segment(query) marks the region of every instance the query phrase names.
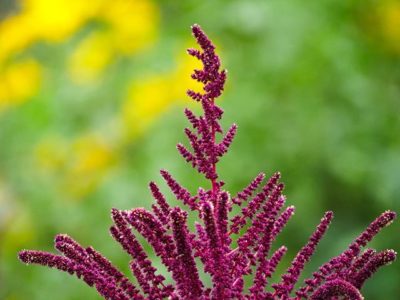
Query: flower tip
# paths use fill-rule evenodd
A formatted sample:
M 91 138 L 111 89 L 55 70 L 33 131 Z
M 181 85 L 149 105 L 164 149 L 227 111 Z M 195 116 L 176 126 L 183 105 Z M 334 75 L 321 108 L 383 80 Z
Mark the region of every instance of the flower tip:
M 321 218 L 321 222 L 325 223 L 328 227 L 329 225 L 330 224 L 332 220 L 334 215 L 332 211 L 326 211 L 322 219 Z
M 328 211 L 325 213 L 325 217 L 331 219 L 332 219 L 334 215 L 333 211 Z
M 36 263 L 40 261 L 37 257 L 40 253 L 39 251 L 28 250 L 24 249 L 18 253 L 18 258 L 22 263 L 29 264 Z
M 112 217 L 116 216 L 119 212 L 119 210 L 115 208 L 112 208 L 111 211 L 111 215 Z
M 396 212 L 388 210 L 381 214 L 381 216 L 377 218 L 379 219 L 382 225 L 383 226 L 387 226 L 391 225 L 396 218 L 397 216 Z
M 186 212 L 178 207 L 175 207 L 171 210 L 170 215 L 170 216 L 172 220 L 175 224 L 183 224 L 186 222 L 187 218 L 187 212 Z
M 397 256 L 397 252 L 392 249 L 390 249 L 385 251 L 385 255 L 384 260 L 386 265 L 390 264 L 396 260 Z
M 193 35 L 196 37 L 197 37 L 204 34 L 201 28 L 198 24 L 195 24 L 191 26 L 191 30 Z
M 18 253 L 18 258 L 21 262 L 26 263 L 30 262 L 29 261 L 29 250 L 25 250 L 25 249 L 19 252 Z
M 390 219 L 391 218 L 392 220 L 396 219 L 397 215 L 397 213 L 393 211 L 389 210 L 385 211 L 385 215 L 386 213 Z
M 68 238 L 70 237 L 66 234 L 60 234 L 62 233 L 58 234 L 57 234 L 54 239 L 54 242 L 57 243 L 61 241 L 63 241 L 67 238 Z

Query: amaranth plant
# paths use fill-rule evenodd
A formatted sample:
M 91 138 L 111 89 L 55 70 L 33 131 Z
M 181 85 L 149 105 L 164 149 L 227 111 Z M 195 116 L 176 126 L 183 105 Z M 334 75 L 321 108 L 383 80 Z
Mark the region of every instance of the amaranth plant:
M 282 193 L 284 185 L 279 182 L 280 174 L 276 172 L 264 183 L 265 176 L 262 172 L 242 191 L 233 197 L 223 188 L 224 182 L 220 180 L 216 167 L 219 160 L 228 150 L 236 134 L 237 127 L 234 123 L 224 135 L 220 122 L 224 111 L 215 102 L 223 91 L 227 72 L 220 69 L 220 60 L 215 51 L 215 47 L 197 24 L 191 30 L 201 50 L 189 49 L 188 53 L 202 62 L 203 69 L 194 71 L 192 78 L 203 84 L 203 92 L 199 93 L 189 90 L 187 94 L 201 104 L 203 114 L 197 117 L 190 109 L 185 109 L 185 114 L 193 129 L 185 128 L 185 133 L 189 141 L 191 150 L 181 144 L 177 144 L 177 150 L 187 162 L 210 182 L 210 189 L 199 188 L 195 196 L 178 183 L 168 171 L 161 169 L 161 175 L 175 196 L 190 210 L 198 213 L 200 223 L 195 223 L 196 232 L 190 232 L 187 223 L 188 212 L 179 207 L 171 207 L 155 183 L 151 182 L 149 186 L 155 202 L 151 211 L 140 208 L 124 211 L 113 209 L 111 215 L 114 223 L 110 229 L 111 235 L 131 257 L 130 268 L 136 279 L 136 286 L 107 259 L 91 247 L 85 248 L 65 234 L 56 235 L 55 246 L 60 255 L 40 251 L 24 250 L 19 253 L 19 259 L 26 264 L 38 264 L 58 269 L 73 274 L 95 288 L 106 299 L 118 300 L 139 299 L 211 299 L 215 300 L 236 299 L 364 299 L 360 291 L 365 281 L 382 266 L 389 264 L 395 260 L 397 253 L 393 250 L 378 251 L 371 249 L 362 250 L 380 230 L 391 223 L 397 215 L 391 211 L 384 212 L 357 237 L 344 252 L 320 266 L 302 286 L 294 289 L 300 275 L 332 221 L 333 212 L 327 211 L 305 245 L 294 258 L 279 282 L 271 284 L 269 280 L 288 249 L 283 245 L 273 252 L 271 246 L 296 210 L 292 205 L 284 208 L 286 199 Z M 137 233 L 141 234 L 151 246 L 172 277 L 173 284 L 168 284 L 165 277 L 159 274 L 136 237 Z M 201 281 L 199 265 L 203 266 L 203 271 L 211 276 L 212 286 L 207 286 Z M 234 205 L 244 206 L 238 215 L 229 217 Z M 252 284 L 245 284 L 250 276 Z

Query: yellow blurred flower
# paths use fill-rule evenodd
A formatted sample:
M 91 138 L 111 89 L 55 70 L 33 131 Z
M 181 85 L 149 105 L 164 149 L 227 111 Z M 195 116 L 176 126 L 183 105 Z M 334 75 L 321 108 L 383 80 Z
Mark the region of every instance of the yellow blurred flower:
M 39 76 L 39 65 L 30 60 L 24 64 L 18 63 L 14 66 L 13 58 L 18 54 L 26 50 L 35 43 L 40 42 L 52 43 L 65 41 L 93 19 L 105 24 L 102 28 L 95 28 L 77 47 L 70 59 L 69 71 L 71 78 L 77 82 L 85 82 L 97 78 L 105 68 L 119 54 L 130 54 L 154 42 L 158 26 L 158 9 L 150 0 L 117 0 L 113 1 L 99 0 L 86 1 L 76 0 L 19 0 L 20 10 L 15 14 L 9 16 L 0 22 L 0 81 L 0 109 L 6 107 L 9 102 L 22 102 L 32 96 L 38 90 Z
M 135 0 L 131 1 L 121 0 L 113 0 L 112 5 L 104 6 L 101 9 L 99 13 L 99 17 L 110 25 L 110 30 L 112 31 L 111 42 L 119 53 L 128 54 L 150 44 L 154 41 L 158 27 L 159 15 L 158 8 L 151 2 L 147 0 Z
M 94 32 L 82 41 L 75 51 L 72 54 L 69 61 L 69 74 L 72 80 L 76 82 L 87 82 L 96 79 L 99 75 L 110 62 L 114 54 L 114 49 L 110 42 L 110 38 L 107 34 L 96 32 Z
M 382 35 L 383 39 L 387 42 L 388 46 L 400 54 L 400 0 L 392 0 L 390 1 L 386 1 L 381 3 L 377 13 L 380 17 L 380 26 L 382 31 Z
M 364 19 L 366 28 L 371 37 L 376 40 L 382 48 L 393 53 L 400 54 L 400 0 L 382 0 L 374 3 L 366 9 Z
M 154 78 L 145 79 L 141 82 L 133 82 L 129 88 L 128 97 L 123 106 L 123 118 L 124 130 L 127 130 L 130 134 L 130 138 L 131 138 L 143 132 L 155 118 L 163 112 L 171 103 L 172 100 L 178 100 L 170 96 L 171 87 L 169 85 L 169 81 L 167 78 L 159 77 L 152 77 Z
M 87 36 L 78 46 L 70 58 L 69 68 L 70 76 L 77 83 L 90 81 L 97 78 L 114 57 L 131 54 L 152 44 L 155 39 L 158 26 L 159 14 L 155 5 L 151 2 L 147 0 L 134 0 L 130 1 L 122 0 L 115 0 L 111 4 L 101 6 L 95 17 L 105 24 L 103 28 L 98 29 Z
M 201 85 L 190 78 L 191 71 L 195 68 L 200 68 L 200 63 L 196 60 L 190 57 L 179 58 L 179 64 L 175 72 L 161 76 L 151 77 L 147 79 L 143 79 L 139 82 L 133 81 L 129 88 L 127 97 L 122 108 L 122 116 L 124 136 L 129 139 L 141 134 L 164 112 L 172 105 L 180 102 L 185 104 L 187 100 L 186 91 L 186 86 L 196 91 L 200 91 Z
M 58 0 L 21 0 L 19 5 L 21 9 L 19 13 L 5 19 L 0 25 L 0 61 L 25 49 L 33 43 L 39 41 L 59 42 L 71 35 L 91 17 L 95 14 L 99 6 L 103 1 Z
M 41 79 L 41 69 L 39 64 L 35 60 L 27 59 L 29 60 L 22 61 L 12 64 L 3 67 L 0 72 L 0 111 L 11 105 L 22 103 L 28 99 L 29 97 L 37 92 L 39 88 Z
M 115 149 L 108 144 L 104 139 L 94 134 L 86 134 L 77 137 L 76 139 L 69 141 L 64 141 L 58 138 L 50 137 L 37 145 L 35 153 L 39 168 L 45 171 L 57 181 L 60 194 L 66 195 L 70 198 L 79 199 L 91 192 L 100 184 L 115 160 Z
M 62 0 L 21 0 L 19 4 L 21 9 L 16 15 L 12 15 L 4 19 L 0 24 L 0 110 L 14 103 L 22 103 L 38 91 L 41 74 L 39 64 L 31 59 L 23 62 L 14 62 L 13 57 L 27 48 L 36 41 L 60 41 L 74 32 L 92 12 L 93 8 L 87 1 L 71 0 L 72 1 Z
M 65 192 L 79 198 L 80 197 L 92 191 L 105 176 L 114 159 L 114 154 L 112 148 L 100 138 L 92 135 L 85 136 L 82 136 L 73 142 L 71 150 L 72 157 L 69 157 L 68 163 L 68 167 L 65 174 L 64 187 Z

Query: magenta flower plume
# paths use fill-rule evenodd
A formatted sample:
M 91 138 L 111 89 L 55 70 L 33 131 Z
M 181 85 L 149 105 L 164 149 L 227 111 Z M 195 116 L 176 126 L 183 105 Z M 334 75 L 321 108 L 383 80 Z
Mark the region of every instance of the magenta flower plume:
M 242 190 L 233 197 L 223 188 L 224 182 L 220 180 L 217 170 L 218 161 L 228 152 L 237 132 L 237 127 L 234 123 L 225 133 L 220 123 L 224 111 L 215 102 L 223 93 L 227 72 L 221 69 L 221 63 L 213 44 L 198 25 L 194 25 L 191 30 L 201 50 L 189 49 L 188 54 L 201 61 L 203 69 L 193 71 L 192 78 L 203 84 L 203 92 L 187 91 L 188 96 L 201 104 L 203 114 L 198 116 L 188 109 L 184 112 L 192 128 L 184 128 L 189 144 L 178 143 L 177 149 L 182 158 L 209 182 L 209 188 L 201 187 L 194 193 L 183 187 L 166 169 L 159 172 L 176 199 L 181 202 L 181 206 L 171 206 L 155 182 L 148 184 L 151 194 L 155 201 L 150 211 L 140 208 L 124 211 L 113 208 L 111 214 L 113 224 L 110 229 L 111 235 L 130 256 L 130 269 L 136 280 L 134 284 L 108 260 L 91 247 L 83 247 L 67 235 L 56 235 L 55 246 L 60 255 L 40 251 L 24 250 L 19 253 L 19 259 L 26 264 L 37 264 L 61 270 L 82 279 L 88 285 L 94 287 L 103 298 L 114 300 L 145 299 L 204 300 L 247 299 L 251 300 L 326 299 L 363 299 L 361 289 L 366 281 L 381 267 L 392 263 L 396 258 L 396 252 L 392 250 L 377 251 L 373 249 L 363 249 L 382 229 L 392 223 L 397 214 L 387 210 L 368 226 L 345 251 L 324 264 L 298 287 L 300 277 L 306 265 L 311 259 L 332 221 L 333 212 L 326 212 L 309 239 L 296 255 L 278 282 L 270 282 L 287 250 L 286 246 L 273 247 L 273 243 L 295 213 L 294 206 L 285 206 L 286 198 L 283 194 L 284 185 L 280 181 L 281 173 L 275 173 L 267 181 L 261 172 Z M 151 261 L 152 254 L 158 256 L 169 274 L 160 274 Z M 194 223 L 195 232 L 190 231 L 191 226 L 188 221 L 188 212 L 183 207 L 198 214 L 198 222 Z M 153 254 L 146 253 L 138 238 L 139 233 L 153 249 Z M 234 205 L 241 206 L 237 215 L 232 215 Z

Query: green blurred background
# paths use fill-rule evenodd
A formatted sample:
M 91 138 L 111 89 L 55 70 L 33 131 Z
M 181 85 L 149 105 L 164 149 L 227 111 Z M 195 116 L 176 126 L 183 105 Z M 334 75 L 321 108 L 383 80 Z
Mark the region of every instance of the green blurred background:
M 290 252 L 283 264 L 282 269 L 305 242 L 325 210 L 332 209 L 336 216 L 329 232 L 306 271 L 307 275 L 317 266 L 342 250 L 374 218 L 386 209 L 400 210 L 400 0 L 367 1 L 233 0 L 228 1 L 76 0 L 9 0 L 0 2 L 0 299 L 99 299 L 95 291 L 66 274 L 36 266 L 27 267 L 17 261 L 17 252 L 22 248 L 52 250 L 52 240 L 56 233 L 68 233 L 85 245 L 93 245 L 126 271 L 128 258 L 108 234 L 110 223 L 109 212 L 112 207 L 124 209 L 152 205 L 146 184 L 151 180 L 161 181 L 157 170 L 167 168 L 193 192 L 202 181 L 199 176 L 180 159 L 175 149 L 176 142 L 184 140 L 182 129 L 186 124 L 182 112 L 184 105 L 190 105 L 184 91 L 193 85 L 188 76 L 196 63 L 185 56 L 185 48 L 195 45 L 190 36 L 190 24 L 199 23 L 217 44 L 229 77 L 221 105 L 225 110 L 224 127 L 235 121 L 240 127 L 231 151 L 219 165 L 221 177 L 233 195 L 260 171 L 270 174 L 278 169 L 282 172 L 289 204 L 297 206 L 297 212 L 278 241 L 287 245 Z M 398 299 L 400 294 L 400 266 L 398 262 L 379 272 L 363 289 L 366 299 Z M 379 235 L 372 245 L 378 249 L 391 248 L 400 249 L 398 221 Z

